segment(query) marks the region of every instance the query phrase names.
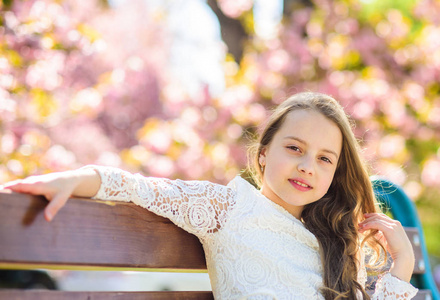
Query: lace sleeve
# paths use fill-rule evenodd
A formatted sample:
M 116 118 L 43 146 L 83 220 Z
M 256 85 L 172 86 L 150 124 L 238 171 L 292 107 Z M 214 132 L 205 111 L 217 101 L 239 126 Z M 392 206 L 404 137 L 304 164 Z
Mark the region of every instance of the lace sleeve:
M 235 192 L 229 187 L 205 181 L 192 181 L 172 180 L 161 178 L 145 177 L 139 174 L 133 174 L 116 168 L 97 166 L 87 166 L 85 167 L 95 169 L 101 178 L 101 185 L 99 190 L 93 198 L 97 199 L 130 202 L 130 201 L 159 215 L 167 218 L 180 227 L 189 232 L 201 238 L 220 229 L 226 220 L 227 210 L 232 205 L 235 198 Z
M 382 300 L 411 299 L 417 294 L 418 289 L 414 287 L 410 284 L 394 276 L 387 272 L 381 276 L 380 276 L 376 283 L 375 288 L 374 295 L 370 298 L 373 300 Z M 365 254 L 364 249 L 361 249 L 359 262 L 360 263 L 358 275 L 358 282 L 365 288 L 367 281 L 367 273 L 365 265 Z
M 372 297 L 373 300 L 411 299 L 415 296 L 418 290 L 410 284 L 394 276 L 393 277 L 390 273 L 386 273 L 380 277 L 376 283 L 375 291 Z

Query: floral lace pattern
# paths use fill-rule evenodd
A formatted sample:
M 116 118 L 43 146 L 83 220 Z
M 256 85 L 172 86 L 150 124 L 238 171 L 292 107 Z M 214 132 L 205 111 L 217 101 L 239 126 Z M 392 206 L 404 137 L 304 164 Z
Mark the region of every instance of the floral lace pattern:
M 226 221 L 228 207 L 233 205 L 234 191 L 224 186 L 214 184 L 209 182 L 173 180 L 158 178 L 146 178 L 139 174 L 134 175 L 128 172 L 112 168 L 106 168 L 93 166 L 101 177 L 101 188 L 93 198 L 118 201 L 132 202 L 157 214 L 167 218 L 180 227 L 189 232 L 201 238 L 220 229 Z
M 106 200 L 131 201 L 161 216 L 168 218 L 177 225 L 198 237 L 202 243 L 205 251 L 208 270 L 215 299 L 324 299 L 319 291 L 322 286 L 322 269 L 318 242 L 313 234 L 297 219 L 280 206 L 269 200 L 245 180 L 238 176 L 226 186 L 203 181 L 186 181 L 144 177 L 138 173 L 134 175 L 116 168 L 89 166 L 93 168 L 100 174 L 102 183 L 100 189 L 94 198 Z M 373 299 L 410 299 L 418 291 L 409 284 L 389 275 L 385 275 L 378 281 Z M 366 271 L 362 263 L 357 279 L 364 287 L 366 280 Z
M 396 300 L 394 299 L 404 300 L 413 298 L 416 295 L 417 291 L 414 287 L 407 283 L 402 281 L 396 277 L 392 276 L 390 273 L 386 273 L 380 277 L 376 284 L 376 290 L 372 298 L 374 300 Z

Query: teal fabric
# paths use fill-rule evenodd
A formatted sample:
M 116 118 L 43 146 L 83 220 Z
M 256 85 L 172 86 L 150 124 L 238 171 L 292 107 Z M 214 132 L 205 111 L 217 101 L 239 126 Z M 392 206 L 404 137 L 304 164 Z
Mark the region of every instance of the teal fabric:
M 417 274 L 413 275 L 411 282 L 414 286 L 420 289 L 428 289 L 432 291 L 433 300 L 440 300 L 440 294 L 435 283 L 429 261 L 425 240 L 421 223 L 414 203 L 405 193 L 402 188 L 391 182 L 385 179 L 377 177 L 372 177 L 372 183 L 377 198 L 380 203 L 385 206 L 384 211 L 389 211 L 392 215 L 394 219 L 399 220 L 404 227 L 415 227 L 419 229 L 423 257 L 425 262 L 426 270 L 425 274 Z

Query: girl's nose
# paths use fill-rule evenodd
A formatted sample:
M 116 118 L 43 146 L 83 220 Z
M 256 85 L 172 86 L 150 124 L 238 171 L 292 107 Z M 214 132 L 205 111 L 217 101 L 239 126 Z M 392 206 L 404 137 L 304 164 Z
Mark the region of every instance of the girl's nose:
M 314 173 L 312 160 L 306 157 L 303 157 L 303 159 L 298 165 L 298 171 L 303 174 L 309 175 L 313 175 Z

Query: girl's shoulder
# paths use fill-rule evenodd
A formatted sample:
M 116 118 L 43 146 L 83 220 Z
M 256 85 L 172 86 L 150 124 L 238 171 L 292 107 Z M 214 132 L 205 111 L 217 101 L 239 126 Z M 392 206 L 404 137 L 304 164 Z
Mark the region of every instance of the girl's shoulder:
M 246 188 L 253 187 L 249 182 L 239 175 L 237 175 L 226 185 L 230 188 L 231 188 L 236 191 L 241 188 Z
M 231 189 L 233 191 L 234 197 L 235 202 L 245 202 L 249 204 L 256 201 L 257 198 L 261 197 L 261 194 L 257 188 L 248 181 L 238 174 L 237 176 L 230 181 L 227 185 L 227 188 Z

